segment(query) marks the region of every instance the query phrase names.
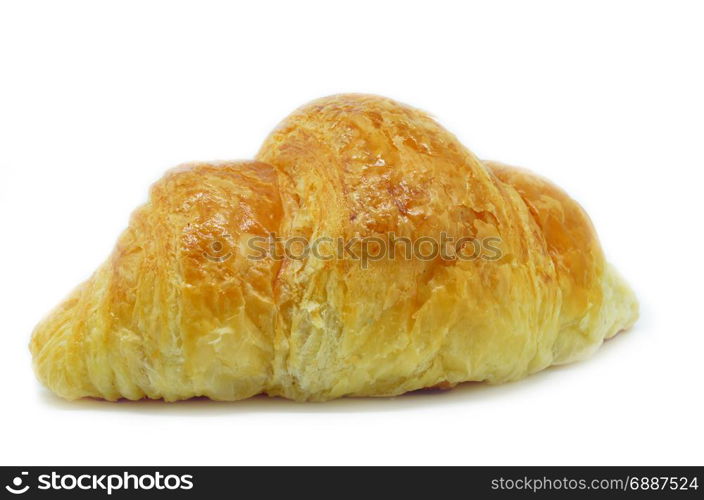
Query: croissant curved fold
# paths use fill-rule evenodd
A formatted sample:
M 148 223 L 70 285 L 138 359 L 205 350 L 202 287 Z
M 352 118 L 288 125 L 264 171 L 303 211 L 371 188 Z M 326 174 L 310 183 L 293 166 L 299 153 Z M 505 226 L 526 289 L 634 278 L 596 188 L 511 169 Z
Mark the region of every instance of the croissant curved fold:
M 450 387 L 463 381 L 505 382 L 591 354 L 605 339 L 634 324 L 639 311 L 633 292 L 605 260 L 593 226 L 583 209 L 557 186 L 527 171 L 478 159 L 427 114 L 385 98 L 365 95 L 340 95 L 317 100 L 290 114 L 266 140 L 254 161 L 187 164 L 170 171 L 152 187 L 148 203 L 136 210 L 108 260 L 35 328 L 30 345 L 38 378 L 63 398 L 160 398 L 171 401 L 199 396 L 234 401 L 261 393 L 299 400 L 325 400 L 345 396 L 386 396 L 429 387 Z M 444 243 L 450 241 L 451 255 L 443 254 Z

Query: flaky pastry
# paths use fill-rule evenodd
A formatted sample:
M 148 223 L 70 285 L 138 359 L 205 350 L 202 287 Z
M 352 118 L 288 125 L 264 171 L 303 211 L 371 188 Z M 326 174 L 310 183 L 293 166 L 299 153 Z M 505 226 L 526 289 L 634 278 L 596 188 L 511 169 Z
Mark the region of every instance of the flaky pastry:
M 218 400 L 238 400 L 262 393 L 299 400 L 327 400 L 344 396 L 389 396 L 429 387 L 450 387 L 465 381 L 507 382 L 557 364 L 571 362 L 592 353 L 606 339 L 635 323 L 639 309 L 632 291 L 606 261 L 591 222 L 582 208 L 558 187 L 527 171 L 479 159 L 425 113 L 385 98 L 365 95 L 340 95 L 317 100 L 294 112 L 266 139 L 255 161 L 187 164 L 170 171 L 151 188 L 148 202 L 136 210 L 107 261 L 36 327 L 30 345 L 38 378 L 62 398 L 96 397 L 109 400 L 155 398 L 171 401 L 203 396 Z M 454 254 L 432 253 L 443 240 L 454 242 Z M 291 252 L 295 243 L 310 251 L 312 241 L 321 252 Z M 468 242 L 480 251 L 463 255 Z

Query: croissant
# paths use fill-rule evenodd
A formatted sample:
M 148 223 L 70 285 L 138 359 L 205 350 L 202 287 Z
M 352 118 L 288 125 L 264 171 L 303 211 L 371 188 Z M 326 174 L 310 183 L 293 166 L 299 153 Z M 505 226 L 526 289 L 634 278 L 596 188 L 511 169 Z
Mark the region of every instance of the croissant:
M 425 113 L 386 98 L 364 95 L 338 95 L 314 101 L 288 116 L 265 141 L 254 161 L 187 164 L 170 171 L 151 188 L 149 202 L 135 211 L 108 260 L 35 328 L 30 344 L 36 374 L 43 384 L 62 398 L 96 397 L 110 400 L 152 398 L 170 401 L 202 396 L 217 400 L 238 400 L 262 393 L 298 400 L 327 400 L 344 396 L 389 396 L 424 388 L 448 388 L 465 381 L 505 382 L 589 355 L 605 340 L 635 323 L 639 310 L 633 292 L 605 259 L 590 219 L 579 205 L 555 185 L 527 171 L 492 162 L 482 162 Z M 447 256 L 438 251 L 442 239 L 453 242 Z

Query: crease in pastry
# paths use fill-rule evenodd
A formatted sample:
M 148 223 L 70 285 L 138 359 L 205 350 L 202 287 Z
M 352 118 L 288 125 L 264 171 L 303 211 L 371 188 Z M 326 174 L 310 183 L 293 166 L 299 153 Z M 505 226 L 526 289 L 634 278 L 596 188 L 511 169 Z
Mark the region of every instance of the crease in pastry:
M 508 382 L 554 365 L 588 357 L 603 341 L 635 323 L 639 309 L 632 290 L 605 259 L 594 228 L 584 210 L 562 190 L 531 172 L 479 159 L 425 113 L 383 97 L 349 94 L 322 98 L 296 110 L 272 132 L 253 161 L 193 163 L 171 170 L 152 187 L 148 203 L 136 210 L 108 260 L 35 328 L 30 346 L 38 379 L 63 398 L 97 397 L 110 400 L 152 398 L 172 401 L 200 396 L 218 400 L 238 400 L 258 394 L 319 401 L 346 396 L 390 396 L 422 388 L 451 387 L 464 381 Z M 269 239 L 273 233 L 285 240 L 379 238 L 387 243 L 390 235 L 407 238 L 494 238 L 500 242 L 500 258 L 464 260 L 383 258 L 368 261 L 364 267 L 349 259 L 256 257 L 251 241 Z

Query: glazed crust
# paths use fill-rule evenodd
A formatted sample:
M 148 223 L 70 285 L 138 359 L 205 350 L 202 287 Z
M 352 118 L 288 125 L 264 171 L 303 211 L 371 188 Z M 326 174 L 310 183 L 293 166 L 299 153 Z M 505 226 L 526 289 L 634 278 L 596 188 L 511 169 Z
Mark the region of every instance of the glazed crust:
M 162 398 L 170 401 L 198 396 L 231 401 L 262 393 L 300 400 L 325 400 L 345 396 L 387 396 L 427 387 L 450 387 L 463 381 L 503 382 L 518 379 L 556 363 L 572 361 L 591 353 L 603 340 L 632 325 L 638 315 L 635 296 L 606 262 L 591 222 L 580 206 L 552 184 L 526 171 L 478 159 L 425 113 L 384 98 L 361 95 L 343 95 L 320 99 L 292 113 L 266 140 L 255 161 L 189 164 L 171 171 L 152 187 L 148 203 L 136 211 L 108 261 L 35 329 L 30 346 L 39 379 L 58 395 L 70 399 L 88 396 L 110 399 Z M 367 259 L 275 256 L 250 243 L 274 234 L 285 240 L 296 237 L 309 242 L 376 238 L 391 249 L 393 239 L 445 238 L 495 242 L 497 249 L 489 258 L 405 258 L 399 254 Z

